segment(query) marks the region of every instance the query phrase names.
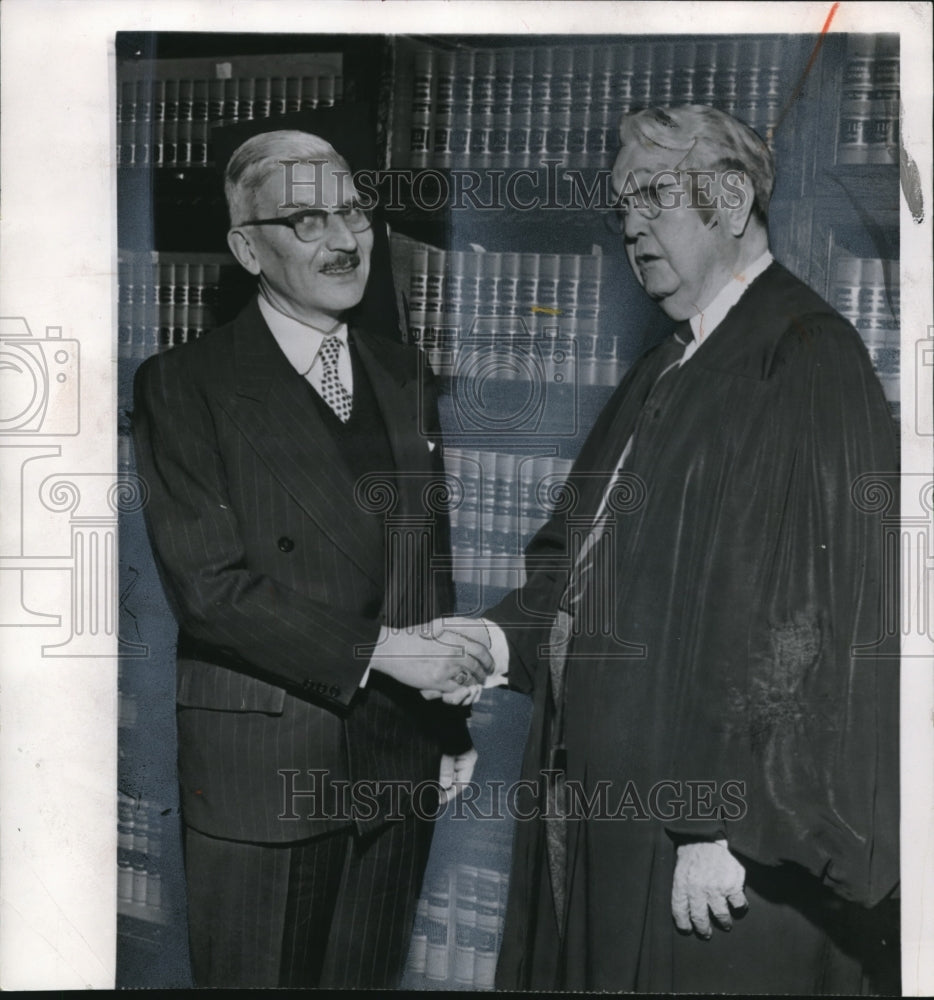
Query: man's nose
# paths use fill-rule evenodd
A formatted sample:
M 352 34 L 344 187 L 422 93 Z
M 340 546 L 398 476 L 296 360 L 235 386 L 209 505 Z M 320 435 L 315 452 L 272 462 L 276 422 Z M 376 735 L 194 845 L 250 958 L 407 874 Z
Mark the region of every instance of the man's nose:
M 329 250 L 340 250 L 351 251 L 357 249 L 357 235 L 349 227 L 345 217 L 342 213 L 332 212 L 327 214 L 326 244 Z
M 629 210 L 624 216 L 623 231 L 624 238 L 627 243 L 635 241 L 640 235 L 644 235 L 647 231 L 647 224 L 649 220 L 641 213 L 631 206 Z

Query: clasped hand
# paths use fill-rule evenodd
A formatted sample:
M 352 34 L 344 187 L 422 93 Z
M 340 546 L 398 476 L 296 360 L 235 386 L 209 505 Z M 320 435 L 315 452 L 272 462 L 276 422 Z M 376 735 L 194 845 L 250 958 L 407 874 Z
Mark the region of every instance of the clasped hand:
M 481 643 L 484 649 L 491 653 L 492 641 L 487 623 L 483 618 L 475 619 L 463 616 L 453 616 L 436 620 L 433 624 L 462 639 Z M 453 691 L 445 691 L 430 688 L 422 689 L 421 694 L 427 701 L 440 698 L 446 703 L 456 705 L 472 705 L 480 696 L 485 684 L 485 679 L 478 682 L 469 681 Z M 491 668 L 487 673 L 487 677 L 495 668 L 495 660 Z
M 725 839 L 712 842 L 695 842 L 678 846 L 673 881 L 671 900 L 672 915 L 678 929 L 685 932 L 696 931 L 702 938 L 709 939 L 712 935 L 711 914 L 718 925 L 728 932 L 732 926 L 731 909 L 744 910 L 748 904 L 744 891 L 745 869 L 729 850 Z
M 371 668 L 387 674 L 402 683 L 420 690 L 425 698 L 444 697 L 446 701 L 456 704 L 469 703 L 475 699 L 474 691 L 479 692 L 494 666 L 488 642 L 481 641 L 486 629 L 471 619 L 438 619 L 418 627 L 399 629 L 383 627 L 370 662 Z

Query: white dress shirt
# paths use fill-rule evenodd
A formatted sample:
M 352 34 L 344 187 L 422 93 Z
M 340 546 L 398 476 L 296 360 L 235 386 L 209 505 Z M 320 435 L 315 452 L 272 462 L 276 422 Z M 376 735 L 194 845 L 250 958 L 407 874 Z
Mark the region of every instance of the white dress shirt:
M 260 310 L 276 341 L 290 363 L 315 389 L 321 395 L 323 371 L 319 351 L 326 337 L 337 336 L 346 348 L 339 353 L 338 374 L 345 389 L 352 395 L 353 387 L 353 374 L 348 345 L 348 330 L 346 324 L 340 322 L 331 330 L 323 331 L 293 318 L 277 309 L 261 294 L 258 300 Z

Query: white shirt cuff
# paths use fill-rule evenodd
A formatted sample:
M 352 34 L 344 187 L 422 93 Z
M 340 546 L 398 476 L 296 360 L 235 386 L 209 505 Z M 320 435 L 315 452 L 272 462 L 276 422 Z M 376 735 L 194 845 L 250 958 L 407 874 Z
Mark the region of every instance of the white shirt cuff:
M 494 671 L 485 679 L 484 688 L 490 688 L 508 684 L 509 648 L 504 632 L 500 626 L 484 618 L 490 637 L 490 652 L 494 662 Z

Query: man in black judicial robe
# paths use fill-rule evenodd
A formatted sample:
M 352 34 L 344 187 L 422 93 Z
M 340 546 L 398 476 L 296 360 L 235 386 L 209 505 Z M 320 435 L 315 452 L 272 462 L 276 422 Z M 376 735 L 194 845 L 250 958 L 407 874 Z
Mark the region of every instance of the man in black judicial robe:
M 570 474 L 565 501 L 526 549 L 527 583 L 487 614 L 508 642 L 508 684 L 535 699 L 522 777 L 532 783 L 519 801 L 519 814 L 541 817 L 517 821 L 511 885 L 497 979 L 498 988 L 801 993 L 861 992 L 874 961 L 898 961 L 898 945 L 879 923 L 898 879 L 898 644 L 882 641 L 885 588 L 881 521 L 868 493 L 898 484 L 895 429 L 860 335 L 830 306 L 770 257 L 766 217 L 773 179 L 772 155 L 754 132 L 718 110 L 697 106 L 635 113 L 624 119 L 614 176 L 628 258 L 641 285 L 680 325 L 629 372 L 598 420 Z

